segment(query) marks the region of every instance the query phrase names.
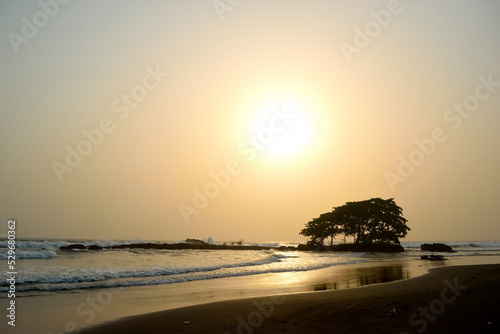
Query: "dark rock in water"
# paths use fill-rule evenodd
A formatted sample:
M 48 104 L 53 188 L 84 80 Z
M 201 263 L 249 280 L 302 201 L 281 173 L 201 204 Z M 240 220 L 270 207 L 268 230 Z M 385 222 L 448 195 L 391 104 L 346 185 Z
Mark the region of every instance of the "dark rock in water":
M 427 243 L 421 245 L 421 250 L 425 251 L 438 252 L 453 252 L 453 250 L 451 246 L 443 244 L 444 243 L 435 243 L 431 244 Z
M 85 245 L 81 244 L 72 244 L 65 246 L 61 246 L 60 249 L 63 250 L 76 250 L 74 249 L 84 250 L 88 248 Z
M 209 244 L 201 240 L 197 239 L 189 239 L 189 238 L 184 241 L 184 242 L 190 244 L 191 244 L 207 245 Z
M 424 260 L 439 261 L 445 260 L 444 256 L 442 255 L 424 255 L 420 257 L 422 258 L 420 259 Z
M 84 246 L 86 245 L 80 244 L 71 244 L 66 246 L 62 246 L 58 249 L 65 250 L 102 250 L 103 248 L 103 247 L 96 245 Z
M 312 251 L 316 249 L 316 246 L 313 245 L 309 243 L 305 245 L 303 244 L 299 244 L 296 249 L 299 251 Z

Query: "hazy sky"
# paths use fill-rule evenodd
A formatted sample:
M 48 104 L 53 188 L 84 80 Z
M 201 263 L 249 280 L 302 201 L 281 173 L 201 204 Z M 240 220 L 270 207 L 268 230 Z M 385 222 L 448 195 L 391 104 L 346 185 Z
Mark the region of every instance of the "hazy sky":
M 344 203 L 376 197 L 396 198 L 412 230 L 406 240 L 499 240 L 500 234 L 498 203 L 500 196 L 500 3 L 496 1 L 272 1 L 268 0 L 172 1 L 40 1 L 2 1 L 0 5 L 0 100 L 0 150 L 1 154 L 0 205 L 1 232 L 6 233 L 8 218 L 18 218 L 18 237 L 171 240 L 211 237 L 215 240 L 275 241 L 280 240 L 307 240 L 297 234 L 309 220 Z

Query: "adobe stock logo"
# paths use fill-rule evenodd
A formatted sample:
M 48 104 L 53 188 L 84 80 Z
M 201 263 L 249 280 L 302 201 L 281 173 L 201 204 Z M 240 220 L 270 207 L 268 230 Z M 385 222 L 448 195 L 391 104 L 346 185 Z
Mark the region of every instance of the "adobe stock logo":
M 220 20 L 222 21 L 226 18 L 224 16 L 226 12 L 232 12 L 239 6 L 240 6 L 243 1 L 244 0 L 214 0 L 212 3 L 213 6 L 218 15 Z
M 7 33 L 7 37 L 15 53 L 19 53 L 21 44 L 26 44 L 38 35 L 40 29 L 44 27 L 49 23 L 50 19 L 54 18 L 60 12 L 60 5 L 65 5 L 71 0 L 45 0 L 47 1 L 39 0 L 38 4 L 41 10 L 36 12 L 31 16 L 31 20 L 24 16 L 21 19 L 22 24 L 21 29 L 21 35 L 11 32 Z
M 253 304 L 257 310 L 251 311 L 245 319 L 239 315 L 237 318 L 238 325 L 236 334 L 252 334 L 255 330 L 252 328 L 257 328 L 262 326 L 265 319 L 271 317 L 275 310 L 275 305 L 277 306 L 281 305 L 286 302 L 286 297 L 282 295 L 280 290 L 273 290 L 268 300 L 264 300 L 260 302 L 254 299 Z M 223 334 L 231 334 L 226 332 Z
M 355 54 L 360 54 L 362 50 L 369 46 L 375 37 L 376 38 L 382 32 L 383 28 L 387 28 L 392 21 L 393 17 L 403 11 L 403 7 L 399 0 L 390 0 L 387 4 L 387 9 L 382 9 L 378 11 L 372 10 L 370 13 L 373 19 L 369 21 L 365 24 L 363 29 L 357 26 L 354 29 L 355 35 L 353 39 L 352 45 L 345 42 L 340 43 L 340 49 L 349 65 L 352 61 L 352 56 Z
M 81 134 L 85 137 L 73 146 L 65 145 L 66 154 L 65 158 L 62 162 L 56 161 L 51 162 L 51 166 L 59 182 L 63 182 L 63 178 L 65 174 L 73 172 L 84 160 L 88 156 L 98 147 L 102 144 L 106 136 L 113 132 L 116 128 L 117 122 L 107 117 L 103 117 L 98 123 L 97 127 L 90 129 L 82 129 Z M 164 80 L 170 74 L 167 72 L 163 72 L 158 64 L 153 68 L 149 65 L 144 69 L 147 73 L 143 78 L 140 84 L 135 85 L 128 94 L 123 93 L 111 103 L 111 111 L 116 114 L 119 120 L 123 121 L 127 119 L 131 113 L 131 110 L 136 110 L 141 103 L 156 89 L 162 84 Z
M 399 163 L 396 173 L 389 171 L 384 171 L 384 177 L 391 190 L 394 191 L 398 183 L 404 183 L 416 170 L 420 166 L 431 156 L 437 151 L 439 145 L 443 143 L 448 139 L 448 135 L 443 127 L 435 127 L 428 138 L 414 140 L 416 148 L 406 156 L 399 155 Z M 449 108 L 444 111 L 442 116 L 445 123 L 451 123 L 451 129 L 455 131 L 461 127 L 464 119 L 467 119 L 473 115 L 472 113 L 478 110 L 482 102 L 490 98 L 500 85 L 500 82 L 493 81 L 493 74 L 489 74 L 488 77 L 478 76 L 478 82 L 473 93 L 465 97 L 461 103 L 454 103 L 452 108 Z
M 432 300 L 427 307 L 419 307 L 418 312 L 414 312 L 409 316 L 408 323 L 417 330 L 418 333 L 423 333 L 428 327 L 429 322 L 434 322 L 438 316 L 444 313 L 446 309 L 446 305 L 453 303 L 461 294 L 461 293 L 467 289 L 467 286 L 458 284 L 458 279 L 456 276 L 452 284 L 447 278 L 443 282 L 446 287 L 441 290 L 440 297 Z M 399 334 L 410 334 L 408 331 L 404 331 Z
M 220 194 L 222 190 L 228 187 L 233 177 L 239 174 L 244 170 L 239 160 L 230 160 L 225 164 L 225 168 L 217 172 L 209 172 L 210 181 L 200 188 L 196 187 L 192 190 L 193 194 L 191 205 L 183 203 L 178 204 L 178 208 L 185 222 L 190 223 L 191 216 L 198 215 L 209 205 L 211 200 L 215 199 Z M 254 161 L 258 155 L 258 152 L 264 151 L 274 143 L 280 133 L 286 132 L 287 126 L 290 126 L 297 116 L 294 112 L 290 111 L 286 106 L 280 109 L 274 108 L 270 117 L 266 125 L 262 127 L 254 134 L 249 136 L 238 145 L 237 152 L 248 162 Z
M 97 293 L 93 296 L 88 296 L 86 299 L 76 306 L 75 312 L 79 317 L 69 321 L 64 325 L 64 332 L 58 332 L 54 334 L 58 334 L 80 333 L 81 329 L 80 324 L 82 319 L 80 318 L 86 317 L 84 325 L 85 327 L 93 323 L 96 317 L 96 312 L 102 312 L 106 306 L 111 304 L 114 299 L 116 294 L 120 293 L 123 289 L 125 288 L 121 287 L 116 288 L 104 289 Z M 47 334 L 52 334 L 54 333 L 50 332 Z

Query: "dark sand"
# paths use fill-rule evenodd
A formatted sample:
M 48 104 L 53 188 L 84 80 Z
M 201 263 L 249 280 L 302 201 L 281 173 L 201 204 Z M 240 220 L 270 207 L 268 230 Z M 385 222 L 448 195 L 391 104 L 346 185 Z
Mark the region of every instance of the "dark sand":
M 295 333 L 469 333 L 500 333 L 500 264 L 491 265 L 457 266 L 434 268 L 427 274 L 406 280 L 341 290 L 288 294 L 223 301 L 192 306 L 129 317 L 85 329 L 81 334 L 118 333 Z

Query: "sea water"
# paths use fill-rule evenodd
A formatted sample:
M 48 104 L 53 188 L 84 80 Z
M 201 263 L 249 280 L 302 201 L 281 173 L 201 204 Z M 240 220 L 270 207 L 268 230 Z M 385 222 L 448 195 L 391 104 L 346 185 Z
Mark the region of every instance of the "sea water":
M 405 249 L 404 253 L 389 254 L 383 253 L 282 251 L 276 248 L 282 246 L 297 246 L 296 242 L 267 243 L 263 244 L 247 243 L 247 245 L 269 246 L 274 248 L 267 250 L 195 250 L 191 249 L 175 250 L 132 249 L 74 250 L 60 250 L 59 247 L 75 243 L 89 245 L 107 246 L 142 242 L 79 240 L 19 240 L 16 244 L 16 291 L 18 296 L 27 296 L 87 289 L 172 284 L 229 277 L 239 277 L 270 273 L 282 273 L 301 272 L 347 264 L 353 264 L 374 261 L 409 261 L 419 259 L 422 254 L 420 248 L 421 242 L 405 242 L 401 244 Z M 481 256 L 500 256 L 500 242 L 473 242 L 443 242 L 453 247 L 456 252 L 445 254 L 449 258 L 459 258 Z M 0 272 L 0 296 L 5 299 L 8 289 L 6 269 Z M 0 241 L 0 260 L 7 264 L 7 241 Z

